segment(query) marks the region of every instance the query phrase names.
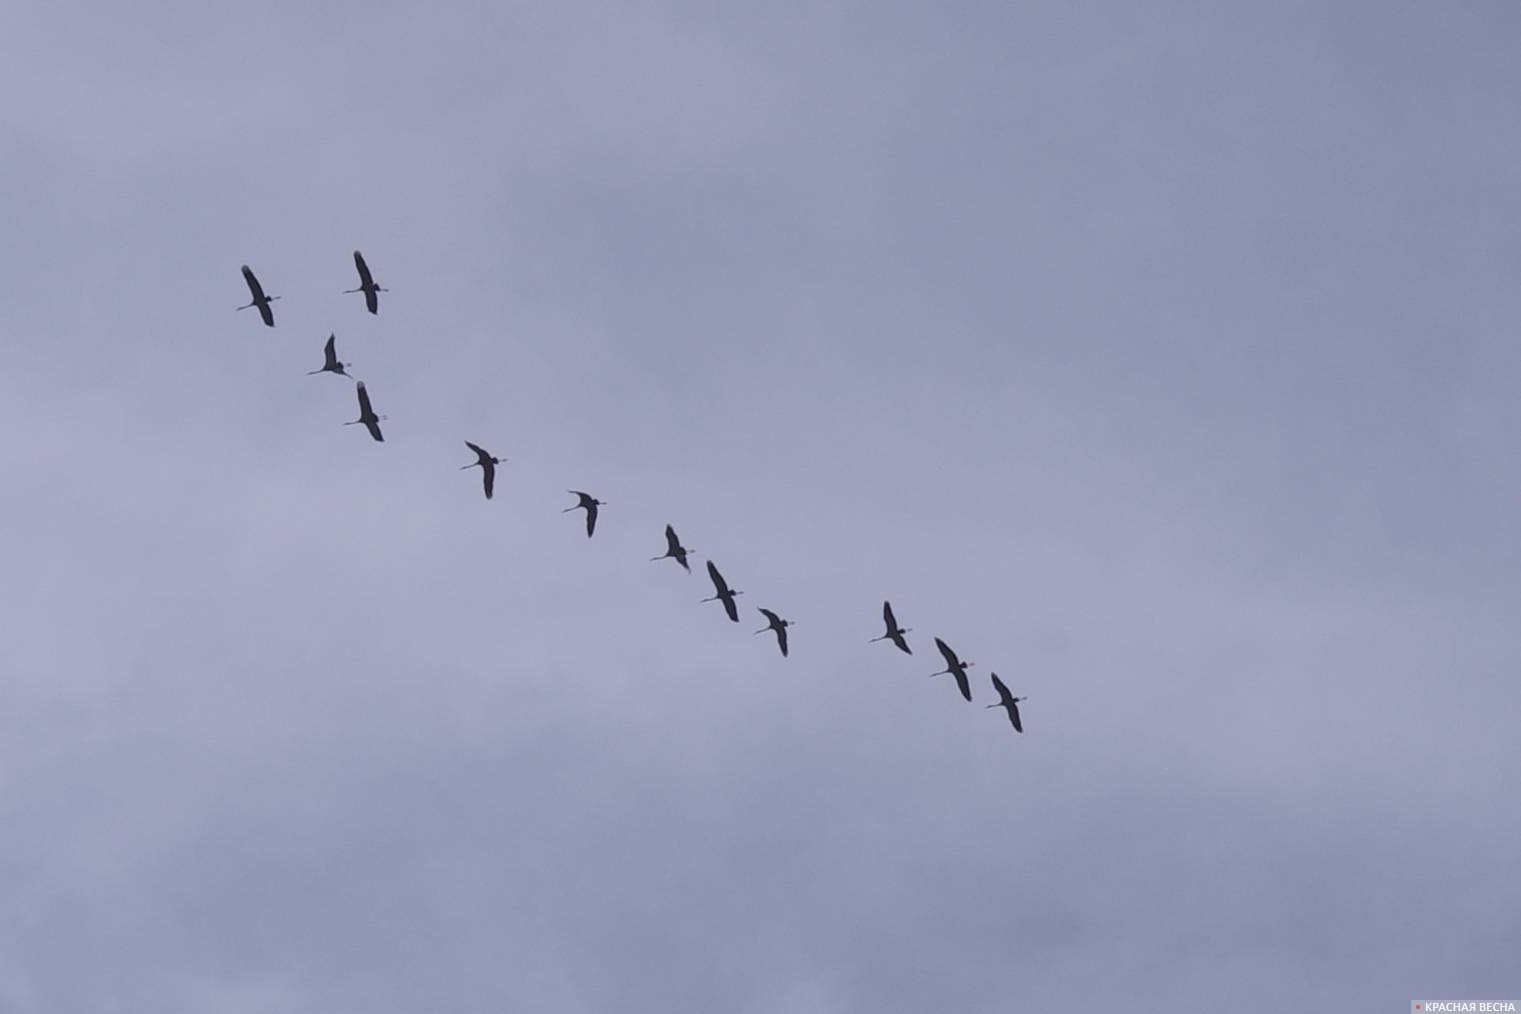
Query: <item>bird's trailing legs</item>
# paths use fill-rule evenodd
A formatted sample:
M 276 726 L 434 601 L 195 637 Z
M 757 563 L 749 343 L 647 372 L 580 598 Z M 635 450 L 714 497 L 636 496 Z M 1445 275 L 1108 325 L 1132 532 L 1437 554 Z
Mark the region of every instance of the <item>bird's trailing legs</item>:
M 236 308 L 238 310 L 250 308 L 258 306 L 259 301 L 255 300 Z M 275 301 L 281 299 L 281 296 L 275 295 L 277 296 L 267 296 L 264 301 L 266 303 Z
M 866 643 L 873 643 L 884 640 L 890 639 L 893 635 L 887 634 L 871 639 Z M 900 635 L 903 635 L 913 631 L 913 628 L 904 628 L 896 632 Z

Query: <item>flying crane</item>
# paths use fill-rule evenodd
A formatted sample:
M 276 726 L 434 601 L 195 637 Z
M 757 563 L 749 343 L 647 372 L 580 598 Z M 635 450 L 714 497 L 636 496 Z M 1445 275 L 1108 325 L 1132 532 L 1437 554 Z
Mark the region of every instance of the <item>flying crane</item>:
M 308 371 L 307 375 L 315 375 L 324 372 L 330 372 L 347 377 L 352 377 L 344 371 L 352 364 L 340 363 L 337 358 L 335 348 L 335 335 L 331 334 L 324 347 L 325 364 L 319 370 Z
M 1028 700 L 1027 697 L 1013 697 L 1006 686 L 994 672 L 991 677 L 994 686 L 1000 697 L 1000 702 L 985 706 L 989 708 L 995 708 L 1002 707 L 1006 709 L 1010 721 L 1016 732 L 1022 733 L 1022 725 L 1017 705 L 1019 701 Z
M 266 296 L 260 283 L 249 266 L 243 265 L 241 270 L 252 296 L 251 302 L 237 308 L 239 310 L 257 306 L 265 326 L 274 327 L 274 320 L 270 303 L 281 296 Z
M 378 292 L 385 292 L 390 290 L 376 286 L 374 282 L 370 271 L 361 252 L 356 249 L 353 254 L 356 267 L 360 277 L 361 286 L 352 290 L 345 290 L 345 294 L 363 292 L 368 311 L 373 315 L 378 314 Z
M 668 524 L 665 529 L 665 535 L 668 546 L 667 552 L 661 556 L 651 558 L 651 562 L 671 558 L 675 559 L 689 574 L 690 570 L 687 560 L 689 550 L 681 545 L 677 536 L 672 526 Z
M 572 507 L 564 509 L 562 513 L 584 508 L 587 512 L 586 519 L 587 535 L 589 539 L 593 534 L 598 514 L 598 505 L 606 505 L 606 502 L 599 500 L 584 492 L 573 490 L 568 490 L 579 497 L 579 503 Z
M 765 615 L 768 621 L 768 626 L 753 633 L 762 634 L 768 631 L 775 631 L 781 653 L 785 658 L 788 654 L 788 642 L 787 627 L 795 624 L 791 621 L 783 619 L 776 613 L 766 608 L 759 608 L 760 612 Z
M 713 562 L 709 560 L 706 565 L 708 574 L 716 589 L 716 595 L 700 600 L 704 602 L 718 600 L 722 602 L 730 620 L 737 623 L 738 619 L 737 607 L 734 598 L 744 592 L 731 590 Z
M 496 465 L 506 460 L 492 456 L 485 450 L 469 441 L 465 441 L 466 446 L 478 456 L 479 461 L 461 467 L 461 470 L 479 466 L 483 471 L 483 483 L 485 498 L 490 500 L 493 494 L 495 470 Z
M 358 419 L 346 423 L 343 425 L 363 424 L 376 442 L 383 442 L 383 438 L 378 422 L 387 416 L 377 416 L 374 412 L 364 382 L 359 380 L 356 386 L 361 413 Z
M 972 700 L 966 669 L 973 667 L 974 663 L 961 661 L 956 654 L 944 641 L 937 637 L 935 643 L 947 664 L 947 669 L 931 674 L 932 677 L 944 674 L 950 674 L 954 676 L 962 696 L 968 701 Z
M 889 639 L 901 650 L 906 653 L 912 654 L 903 635 L 911 631 L 911 628 L 901 628 L 896 621 L 890 602 L 884 600 L 883 607 L 883 617 L 887 632 L 883 636 L 871 639 L 868 643 Z

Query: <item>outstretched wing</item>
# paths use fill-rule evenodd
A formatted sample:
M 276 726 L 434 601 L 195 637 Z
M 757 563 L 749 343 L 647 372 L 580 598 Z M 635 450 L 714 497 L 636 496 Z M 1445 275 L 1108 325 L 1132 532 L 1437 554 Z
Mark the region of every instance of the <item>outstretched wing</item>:
M 907 644 L 903 634 L 894 631 L 890 636 L 891 640 L 899 649 L 908 654 L 912 654 L 911 650 Z
M 961 667 L 960 661 L 956 654 L 944 641 L 937 637 L 935 640 L 936 645 L 946 662 L 948 667 L 952 669 L 957 669 Z
M 665 534 L 668 545 L 668 554 L 674 556 L 679 554 L 681 550 L 679 540 L 671 525 L 668 524 L 665 529 Z
M 370 288 L 373 284 L 373 279 L 370 271 L 361 252 L 357 250 L 353 254 L 356 267 L 360 277 L 362 288 Z
M 785 658 L 788 654 L 788 636 L 786 627 L 778 626 L 776 630 L 781 653 Z
M 1007 709 L 1011 723 L 1016 731 L 1022 733 L 1022 725 L 1018 709 L 1017 703 L 1011 701 L 1007 707 Z
M 596 523 L 598 512 L 598 507 L 594 500 L 585 505 L 587 509 L 586 520 L 587 534 L 588 538 L 592 537 Z
M 883 616 L 887 631 L 891 634 L 898 629 L 898 624 L 889 601 L 884 600 L 883 609 Z
M 336 355 L 335 344 L 336 339 L 335 334 L 331 334 L 324 347 L 325 363 L 324 369 L 336 369 L 338 362 Z
M 965 700 L 970 702 L 972 698 L 968 678 L 965 672 L 960 666 L 953 667 L 953 674 L 957 682 L 960 691 Z
M 781 618 L 777 614 L 770 610 L 762 607 L 758 609 L 768 620 L 769 624 L 774 627 L 779 627 Z
M 265 300 L 265 296 L 261 285 L 249 266 L 243 265 L 241 268 L 242 273 L 256 303 Z
M 1000 697 L 1000 701 L 1006 704 L 1012 696 L 1007 687 L 996 673 L 991 673 L 991 681 Z
M 491 499 L 493 494 L 495 466 L 488 460 L 482 463 L 483 473 L 483 482 L 485 498 Z
M 370 399 L 364 382 L 361 381 L 357 383 L 357 393 L 362 417 L 373 416 L 373 411 Z M 378 433 L 378 429 L 372 427 L 372 434 Z M 376 439 L 381 439 L 377 434 Z
M 728 590 L 724 578 L 710 559 L 707 563 L 707 571 L 718 593 L 722 594 Z
M 484 465 L 488 464 L 491 456 L 483 449 L 479 446 L 469 441 L 465 441 L 467 447 L 473 451 L 478 457 L 480 464 Z
M 377 421 L 372 416 L 365 424 L 368 431 L 375 441 L 383 443 L 384 439 Z
M 727 614 L 732 621 L 738 623 L 738 618 L 737 607 L 733 596 L 729 595 L 722 598 L 723 603 Z

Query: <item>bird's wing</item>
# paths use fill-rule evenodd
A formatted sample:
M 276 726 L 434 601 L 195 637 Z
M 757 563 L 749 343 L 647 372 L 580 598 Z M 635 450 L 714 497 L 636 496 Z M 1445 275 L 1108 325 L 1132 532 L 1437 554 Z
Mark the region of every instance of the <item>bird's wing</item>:
M 476 453 L 482 464 L 488 462 L 491 456 L 479 446 L 469 441 L 465 441 L 467 447 Z
M 252 271 L 247 265 L 243 265 L 241 269 L 242 273 L 249 288 L 256 301 L 264 299 L 264 294 L 262 287 Z
M 368 421 L 366 426 L 373 439 L 379 442 L 385 441 L 377 421 Z
M 710 559 L 707 563 L 707 571 L 717 591 L 722 592 L 727 589 L 725 581 L 713 562 Z
M 727 613 L 732 622 L 738 622 L 737 606 L 732 595 L 722 599 Z
M 1008 701 L 1011 695 L 1008 689 L 1001 679 L 994 672 L 991 676 L 991 680 L 1002 701 Z
M 330 337 L 324 346 L 325 364 L 329 368 L 337 366 L 337 360 L 335 346 L 335 334 L 330 334 Z
M 355 264 L 361 279 L 362 287 L 369 287 L 374 283 L 369 269 L 360 251 L 356 250 L 354 253 Z
M 373 414 L 371 403 L 364 383 L 361 381 L 357 383 L 357 393 L 362 415 L 368 415 Z
M 780 621 L 780 617 L 772 611 L 762 607 L 757 610 L 764 614 L 771 625 L 776 626 Z
M 258 304 L 259 311 L 264 324 L 267 326 L 274 327 L 272 308 L 269 301 L 263 301 Z
M 956 667 L 953 671 L 955 677 L 960 691 L 965 700 L 970 702 L 972 698 L 968 678 L 963 668 Z
M 1017 732 L 1022 733 L 1022 724 L 1018 710 L 1017 703 L 1011 702 L 1007 709 L 1011 723 Z
M 587 534 L 589 538 L 593 535 L 597 517 L 597 506 L 594 501 L 587 504 L 586 524 L 587 530 Z
M 950 668 L 955 668 L 961 664 L 955 653 L 944 641 L 937 637 L 935 640 L 937 647 Z
M 777 633 L 780 650 L 785 658 L 788 654 L 788 635 L 785 627 L 777 627 Z
M 885 600 L 883 606 L 883 616 L 888 632 L 896 631 L 898 627 L 890 602 Z
M 665 534 L 668 544 L 668 553 L 673 555 L 677 553 L 680 548 L 679 540 L 671 525 L 668 524 L 665 529 Z
M 905 639 L 902 634 L 895 631 L 891 636 L 892 641 L 899 649 L 908 654 L 912 654 L 911 650 L 908 646 Z
M 494 485 L 494 467 L 489 461 L 483 465 L 483 481 L 485 498 L 489 499 L 492 497 Z

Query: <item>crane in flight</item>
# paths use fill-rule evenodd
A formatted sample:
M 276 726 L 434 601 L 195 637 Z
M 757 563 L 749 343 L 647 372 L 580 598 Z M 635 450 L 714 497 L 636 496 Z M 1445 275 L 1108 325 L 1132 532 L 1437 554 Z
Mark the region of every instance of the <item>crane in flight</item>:
M 374 412 L 364 382 L 360 380 L 357 384 L 357 394 L 361 412 L 358 419 L 346 423 L 343 425 L 363 424 L 376 442 L 383 442 L 383 437 L 378 422 L 387 416 L 377 416 Z
M 665 529 L 665 535 L 668 546 L 667 552 L 661 556 L 651 558 L 651 562 L 671 558 L 675 559 L 689 574 L 690 570 L 687 560 L 689 550 L 681 545 L 677 536 L 672 526 L 668 524 Z
M 480 467 L 483 471 L 483 483 L 485 498 L 490 500 L 493 494 L 495 470 L 495 465 L 507 461 L 491 455 L 482 448 L 466 440 L 465 445 L 479 457 L 477 462 L 462 466 L 460 470 L 464 470 L 472 467 Z
M 599 505 L 606 505 L 606 502 L 599 500 L 584 492 L 573 490 L 568 490 L 579 497 L 579 503 L 572 507 L 564 509 L 562 513 L 584 508 L 587 512 L 586 517 L 587 538 L 592 537 L 597 519 Z
M 318 370 L 308 371 L 307 375 L 315 375 L 324 372 L 330 372 L 347 377 L 352 376 L 345 372 L 350 363 L 340 363 L 337 358 L 335 348 L 335 335 L 331 334 L 324 347 L 325 365 Z
M 765 615 L 768 621 L 768 626 L 753 633 L 760 634 L 770 631 L 775 631 L 782 656 L 786 657 L 788 653 L 788 642 L 787 627 L 794 625 L 793 621 L 782 619 L 777 613 L 765 608 L 759 608 L 760 612 Z
M 1006 686 L 995 673 L 991 674 L 992 682 L 1001 699 L 998 703 L 987 705 L 986 708 L 995 708 L 1002 707 L 1006 709 L 1010 722 L 1017 733 L 1023 733 L 1017 702 L 1027 700 L 1027 697 L 1013 697 Z
M 947 668 L 938 672 L 931 674 L 931 677 L 950 673 L 954 676 L 962 696 L 968 701 L 972 700 L 966 669 L 973 667 L 974 663 L 961 661 L 956 654 L 944 641 L 937 637 L 935 643 L 947 664 Z
M 274 327 L 274 320 L 270 303 L 281 296 L 266 296 L 260 283 L 249 266 L 243 265 L 241 269 L 244 278 L 249 288 L 252 297 L 251 302 L 237 308 L 239 310 L 253 307 L 257 307 L 265 326 Z
M 716 589 L 716 595 L 700 600 L 704 602 L 717 600 L 721 601 L 730 620 L 737 623 L 738 619 L 737 607 L 734 598 L 744 592 L 730 589 L 725 580 L 711 560 L 706 564 L 708 574 Z
M 345 290 L 345 294 L 363 292 L 368 311 L 373 315 L 378 314 L 378 300 L 377 293 L 390 290 L 376 286 L 374 282 L 370 271 L 361 252 L 355 249 L 353 256 L 360 279 L 360 286 L 352 290 Z
M 903 636 L 913 628 L 901 628 L 896 621 L 890 602 L 885 600 L 883 604 L 883 617 L 887 632 L 883 636 L 871 639 L 868 643 L 889 639 L 903 652 L 912 654 Z

